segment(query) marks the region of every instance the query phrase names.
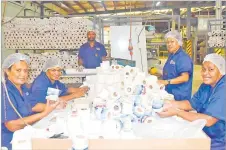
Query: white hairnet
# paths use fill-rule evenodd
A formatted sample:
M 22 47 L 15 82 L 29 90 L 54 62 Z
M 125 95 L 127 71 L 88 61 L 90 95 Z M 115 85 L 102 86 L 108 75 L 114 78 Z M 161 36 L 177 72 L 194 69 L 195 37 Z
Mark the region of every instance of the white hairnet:
M 95 30 L 89 29 L 91 30 L 88 30 L 87 34 L 90 32 L 94 32 L 96 34 Z
M 169 38 L 173 38 L 177 40 L 179 45 L 182 46 L 183 44 L 182 37 L 180 33 L 176 30 L 172 31 L 170 31 L 165 35 L 165 39 Z
M 221 74 L 221 75 L 225 75 L 225 66 L 226 68 L 225 63 L 226 63 L 224 58 L 221 56 L 215 53 L 211 53 L 211 54 L 206 55 L 204 59 L 203 63 L 207 61 L 208 61 L 214 64 L 219 70 Z
M 49 69 L 57 67 L 63 68 L 62 65 L 62 63 L 60 59 L 56 57 L 52 57 L 52 58 L 46 60 L 46 61 L 43 67 L 43 71 L 45 72 Z
M 2 67 L 3 69 L 7 69 L 9 68 L 14 64 L 19 62 L 20 61 L 25 61 L 28 65 L 30 62 L 30 60 L 28 56 L 20 53 L 13 53 L 15 54 L 10 54 L 3 62 Z

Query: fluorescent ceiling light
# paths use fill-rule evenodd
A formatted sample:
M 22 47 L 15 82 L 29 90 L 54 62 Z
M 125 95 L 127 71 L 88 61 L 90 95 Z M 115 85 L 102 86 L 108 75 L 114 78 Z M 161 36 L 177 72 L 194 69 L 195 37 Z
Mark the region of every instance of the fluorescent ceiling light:
M 156 4 L 156 6 L 159 6 L 161 2 L 159 0 Z

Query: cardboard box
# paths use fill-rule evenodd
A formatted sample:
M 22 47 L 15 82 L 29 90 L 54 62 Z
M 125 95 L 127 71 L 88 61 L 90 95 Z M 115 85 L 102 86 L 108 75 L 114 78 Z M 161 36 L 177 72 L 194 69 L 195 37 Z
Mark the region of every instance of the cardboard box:
M 112 139 L 90 139 L 89 141 L 89 145 L 88 149 L 91 150 L 210 150 L 210 145 L 211 141 L 210 138 L 205 135 L 205 133 L 201 133 L 205 136 L 197 138 L 178 139 L 174 138 L 168 139 L 156 139 L 152 138 L 142 139 L 123 139 L 118 140 Z M 33 139 L 32 142 L 32 149 L 35 150 L 70 150 L 72 146 L 72 141 L 68 139 Z
M 89 140 L 89 150 L 210 150 L 210 139 L 208 138 L 204 138 L 206 139 L 150 139 L 130 140 L 104 140 L 100 139 L 96 140 Z
M 72 140 L 68 139 L 42 139 L 34 138 L 36 139 L 32 139 L 32 150 L 71 150 L 72 146 Z

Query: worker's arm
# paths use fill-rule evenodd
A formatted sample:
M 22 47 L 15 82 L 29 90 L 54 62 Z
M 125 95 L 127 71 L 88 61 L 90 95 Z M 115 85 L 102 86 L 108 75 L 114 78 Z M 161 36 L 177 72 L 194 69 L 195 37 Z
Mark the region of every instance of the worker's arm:
M 183 72 L 185 73 L 181 73 L 181 75 L 173 79 L 170 79 L 170 84 L 178 84 L 186 82 L 189 80 L 189 73 L 187 72 Z M 161 84 L 167 85 L 168 83 L 168 81 L 166 80 L 158 80 L 158 83 Z
M 43 112 L 45 108 L 45 106 L 46 104 L 41 103 L 37 103 L 32 109 L 33 112 Z
M 59 102 L 56 103 L 52 105 L 52 104 L 50 105 L 48 100 L 45 108 L 43 112 L 39 113 L 29 116 L 23 118 L 23 120 L 19 118 L 20 119 L 15 120 L 11 120 L 4 123 L 8 130 L 11 130 L 9 131 L 14 132 L 25 127 L 26 125 L 23 123 L 25 122 L 26 123 L 30 125 L 40 120 L 46 116 L 56 108 L 59 103 Z M 24 122 L 23 121 L 24 120 Z
M 86 94 L 86 90 L 80 90 L 74 93 L 71 93 L 71 94 L 59 97 L 59 99 L 65 101 L 69 101 L 76 98 L 79 98 L 85 95 Z
M 194 121 L 200 119 L 205 119 L 207 122 L 206 126 L 209 126 L 207 127 L 214 125 L 218 120 L 218 119 L 208 115 L 199 113 L 192 112 L 188 112 L 183 110 L 179 110 L 179 109 L 172 107 L 170 107 L 163 110 L 163 111 L 158 113 L 159 116 L 163 118 L 168 117 L 174 116 L 177 115 L 177 116 L 189 121 Z
M 83 65 L 83 61 L 80 57 L 78 60 L 78 65 L 81 66 Z
M 103 55 L 102 60 L 102 61 L 106 61 L 107 60 L 105 55 L 104 57 Z
M 71 94 L 72 93 L 80 92 L 80 90 L 84 90 L 86 93 L 88 91 L 88 87 L 87 86 L 83 86 L 85 87 L 77 88 L 69 87 L 67 91 L 67 93 Z
M 182 111 L 178 110 L 177 112 L 177 116 L 189 121 L 193 121 L 199 119 L 205 119 L 207 121 L 206 126 L 209 127 L 215 124 L 218 120 L 218 119 L 208 115 L 199 113 L 191 112 Z
M 172 107 L 182 110 L 188 111 L 193 110 L 193 109 L 189 101 L 188 100 L 178 101 L 172 100 L 168 100 L 170 101 L 165 101 L 164 106 L 164 108 Z

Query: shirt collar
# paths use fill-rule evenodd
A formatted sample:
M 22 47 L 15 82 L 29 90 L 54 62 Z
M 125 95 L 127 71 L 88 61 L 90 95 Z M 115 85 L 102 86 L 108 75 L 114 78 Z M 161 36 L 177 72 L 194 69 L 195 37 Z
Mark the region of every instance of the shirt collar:
M 180 45 L 180 48 L 175 52 L 177 53 L 172 54 L 171 52 L 170 56 L 174 56 L 180 53 L 181 51 L 182 53 L 182 47 Z
M 215 87 L 216 87 L 221 84 L 224 84 L 226 79 L 226 76 L 224 74 L 218 82 L 217 82 Z
M 97 43 L 96 39 L 94 42 L 94 47 L 96 47 Z M 87 41 L 87 46 L 91 47 L 90 46 L 90 43 L 88 42 Z
M 53 84 L 46 74 L 47 73 L 42 71 L 43 76 L 49 83 L 49 84 L 53 85 L 57 84 L 57 82 L 56 80 Z
M 14 90 L 18 91 L 19 93 L 19 91 L 13 83 L 8 79 L 6 79 L 6 86 L 11 89 Z M 23 93 L 28 92 L 28 89 L 24 83 L 22 86 L 21 84 L 21 88 Z

